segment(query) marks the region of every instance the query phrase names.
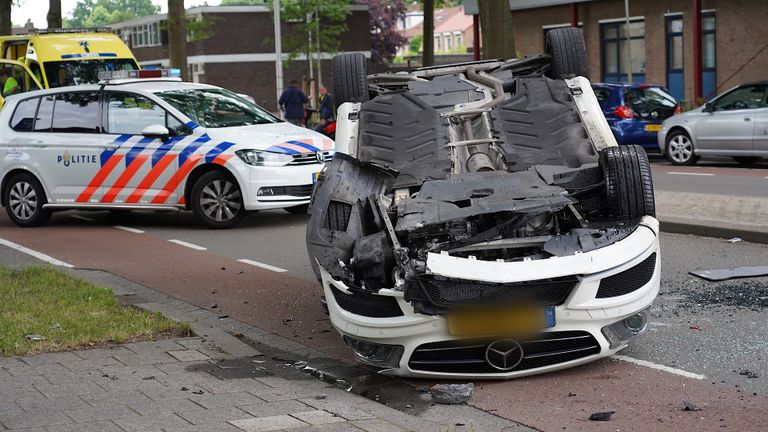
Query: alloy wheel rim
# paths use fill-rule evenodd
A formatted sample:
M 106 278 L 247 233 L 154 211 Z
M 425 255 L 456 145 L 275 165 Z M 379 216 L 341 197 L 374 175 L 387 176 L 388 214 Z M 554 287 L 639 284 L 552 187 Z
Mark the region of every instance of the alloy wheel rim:
M 670 140 L 670 155 L 675 162 L 684 163 L 688 161 L 692 157 L 693 151 L 692 143 L 689 138 L 684 135 L 677 135 Z
M 28 220 L 32 218 L 36 212 L 38 207 L 38 199 L 35 191 L 33 187 L 29 182 L 21 181 L 14 184 L 11 188 L 9 194 L 9 204 L 11 211 L 15 217 L 21 220 Z
M 226 180 L 214 180 L 204 187 L 201 194 L 200 204 L 206 216 L 218 222 L 225 222 L 234 219 L 238 213 L 242 205 L 241 200 L 241 194 L 237 187 L 230 181 Z

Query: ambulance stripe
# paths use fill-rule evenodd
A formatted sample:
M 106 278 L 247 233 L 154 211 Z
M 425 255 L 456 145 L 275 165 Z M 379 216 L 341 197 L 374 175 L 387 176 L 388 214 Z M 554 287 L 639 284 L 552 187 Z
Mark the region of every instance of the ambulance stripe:
M 102 168 L 97 173 L 85 189 L 78 197 L 75 201 L 80 203 L 87 202 L 98 189 L 114 168 L 122 159 L 124 155 L 113 155 L 104 162 Z
M 228 149 L 235 144 L 231 142 L 222 142 L 208 152 L 205 156 L 205 162 L 210 163 L 216 159 L 220 154 Z
M 199 154 L 193 154 L 187 158 L 159 193 L 151 202 L 154 204 L 161 204 L 165 202 L 176 189 L 182 181 L 194 167 L 203 156 Z
M 126 200 L 126 203 L 137 203 L 151 187 L 162 173 L 173 161 L 176 156 L 172 154 L 165 154 L 157 161 L 137 187 Z M 155 156 L 153 153 L 153 159 Z
M 182 166 L 190 156 L 196 152 L 202 145 L 211 140 L 211 139 L 206 133 L 198 138 L 185 148 L 179 153 L 179 165 Z
M 145 137 L 140 140 L 137 144 L 128 151 L 125 158 L 126 169 L 140 153 L 146 149 L 146 144 L 150 143 L 155 139 L 153 138 Z
M 305 141 L 300 141 L 292 140 L 285 143 L 286 144 L 293 144 L 291 145 L 302 147 L 306 149 L 310 152 L 315 152 L 320 151 L 320 149 L 310 144 Z M 285 144 L 280 144 L 283 145 Z
M 148 155 L 140 155 L 134 157 L 134 159 L 117 179 L 114 184 L 104 196 L 101 201 L 103 203 L 112 203 L 116 197 L 122 190 L 149 157 Z

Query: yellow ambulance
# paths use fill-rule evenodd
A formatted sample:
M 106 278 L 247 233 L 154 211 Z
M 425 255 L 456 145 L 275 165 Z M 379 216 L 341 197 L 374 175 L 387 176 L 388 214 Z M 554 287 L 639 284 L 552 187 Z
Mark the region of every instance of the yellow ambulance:
M 0 88 L 3 92 L 2 98 L 8 95 L 43 88 L 50 88 L 73 85 L 94 84 L 99 81 L 98 74 L 102 71 L 139 70 L 139 66 L 131 51 L 119 37 L 108 28 L 99 29 L 36 29 L 25 35 L 0 36 Z

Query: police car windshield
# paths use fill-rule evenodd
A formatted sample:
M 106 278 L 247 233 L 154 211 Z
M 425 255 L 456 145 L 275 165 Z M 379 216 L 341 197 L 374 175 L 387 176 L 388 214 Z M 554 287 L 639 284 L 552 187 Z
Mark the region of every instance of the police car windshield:
M 50 88 L 65 86 L 88 84 L 95 84 L 99 82 L 98 74 L 102 71 L 137 70 L 138 68 L 134 60 L 130 59 L 111 59 L 109 60 L 86 60 L 66 61 L 44 62 L 44 69 Z
M 183 113 L 199 125 L 210 128 L 218 128 L 244 126 L 280 122 L 278 118 L 245 99 L 229 91 L 222 89 L 195 88 L 190 89 L 167 91 L 157 93 L 158 96 Z

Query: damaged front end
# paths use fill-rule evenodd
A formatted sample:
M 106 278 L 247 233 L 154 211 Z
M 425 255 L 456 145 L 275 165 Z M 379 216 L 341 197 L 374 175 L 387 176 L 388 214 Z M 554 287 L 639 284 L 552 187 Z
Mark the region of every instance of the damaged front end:
M 653 216 L 653 193 L 644 153 L 617 148 L 586 79 L 555 80 L 536 72 L 541 62 L 526 60 L 517 62 L 491 62 L 411 73 L 408 78 L 376 77 L 377 95 L 368 102 L 344 105 L 340 112 L 336 158 L 321 173 L 313 197 L 307 239 L 309 256 L 328 300 L 332 321 L 361 361 L 404 375 L 435 375 L 509 377 L 577 364 L 623 347 L 628 339 L 614 324 L 647 309 L 658 288 L 658 227 Z M 542 320 L 521 335 L 492 324 L 463 333 L 450 326 L 453 315 L 479 312 L 488 321 L 505 321 L 499 311 L 543 310 Z M 487 356 L 491 346 L 501 340 L 521 346 L 521 357 L 515 365 L 499 367 Z M 626 286 L 600 298 L 601 279 L 626 272 L 643 274 Z M 546 344 L 553 345 L 551 363 L 541 362 Z M 629 309 L 610 309 L 625 300 L 633 304 Z M 556 345 L 571 338 L 574 342 L 558 350 Z M 594 307 L 598 320 L 588 325 Z M 464 355 L 442 358 L 437 352 Z M 611 326 L 613 332 L 608 337 L 601 328 Z

